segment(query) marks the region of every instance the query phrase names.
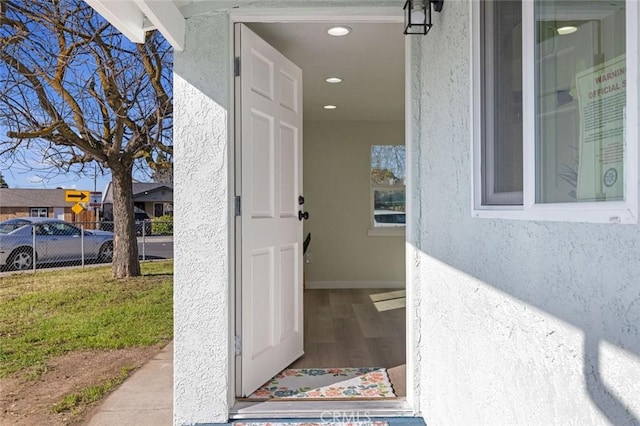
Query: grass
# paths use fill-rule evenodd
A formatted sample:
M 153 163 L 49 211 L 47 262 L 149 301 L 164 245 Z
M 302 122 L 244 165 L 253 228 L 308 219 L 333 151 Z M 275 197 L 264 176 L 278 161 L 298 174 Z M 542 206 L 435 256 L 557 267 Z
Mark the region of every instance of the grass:
M 52 271 L 39 271 L 34 274 L 18 274 L 0 278 L 0 378 L 20 371 L 24 377 L 36 378 L 46 370 L 47 359 L 75 350 L 98 349 L 116 349 L 138 346 L 148 346 L 171 340 L 173 335 L 172 292 L 173 261 L 147 263 L 141 264 L 143 276 L 124 280 L 111 278 L 111 267 L 101 267 Z
M 74 411 L 78 408 L 88 405 L 100 400 L 109 393 L 125 381 L 133 369 L 130 367 L 124 367 L 118 376 L 110 378 L 98 385 L 87 386 L 78 392 L 67 395 L 57 403 L 53 405 L 52 410 L 55 413 L 61 413 L 67 411 Z

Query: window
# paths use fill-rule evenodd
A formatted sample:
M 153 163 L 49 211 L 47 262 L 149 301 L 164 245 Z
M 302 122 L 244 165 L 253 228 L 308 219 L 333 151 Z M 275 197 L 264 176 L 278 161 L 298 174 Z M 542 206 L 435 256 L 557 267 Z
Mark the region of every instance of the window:
M 405 145 L 373 145 L 371 149 L 371 162 L 370 175 L 372 206 L 372 228 L 404 227 L 406 222 L 405 217 Z
M 603 222 L 637 222 L 637 147 L 638 129 L 636 120 L 625 121 L 625 116 L 638 117 L 638 98 L 626 94 L 637 94 L 637 82 L 626 75 L 637 75 L 638 51 L 638 7 L 635 1 L 618 0 L 603 2 L 546 0 L 542 1 L 495 1 L 474 2 L 474 20 L 478 37 L 474 49 L 474 69 L 478 70 L 474 80 L 474 155 L 475 169 L 474 212 L 475 216 Z
M 48 227 L 48 231 L 50 235 L 63 236 L 76 236 L 81 234 L 81 230 L 71 225 L 64 223 L 51 223 Z
M 48 217 L 48 208 L 30 208 L 30 217 Z
M 483 2 L 483 41 L 482 93 L 483 105 L 483 162 L 485 169 L 483 180 L 483 205 L 522 204 L 522 146 L 522 24 L 521 3 L 517 1 L 501 1 L 499 2 Z
M 161 203 L 155 203 L 154 206 L 154 217 L 160 217 L 164 215 L 164 205 Z

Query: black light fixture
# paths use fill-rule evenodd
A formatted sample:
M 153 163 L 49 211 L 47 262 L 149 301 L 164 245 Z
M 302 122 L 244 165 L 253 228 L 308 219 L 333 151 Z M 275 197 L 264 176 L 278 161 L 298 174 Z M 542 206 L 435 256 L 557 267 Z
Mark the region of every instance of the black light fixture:
M 404 6 L 405 22 L 405 26 L 404 35 L 426 35 L 432 26 L 431 15 L 431 6 L 433 3 L 433 10 L 437 12 L 441 12 L 443 7 L 444 0 L 407 0 Z

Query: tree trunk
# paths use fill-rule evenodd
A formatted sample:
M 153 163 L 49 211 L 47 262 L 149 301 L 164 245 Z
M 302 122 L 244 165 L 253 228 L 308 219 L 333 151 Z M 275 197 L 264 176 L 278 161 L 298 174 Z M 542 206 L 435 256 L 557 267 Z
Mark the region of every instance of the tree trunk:
M 114 277 L 119 278 L 123 278 L 141 275 L 136 234 L 133 196 L 132 187 L 132 170 L 124 167 L 112 170 L 113 214 L 114 226 L 114 239 L 113 272 Z

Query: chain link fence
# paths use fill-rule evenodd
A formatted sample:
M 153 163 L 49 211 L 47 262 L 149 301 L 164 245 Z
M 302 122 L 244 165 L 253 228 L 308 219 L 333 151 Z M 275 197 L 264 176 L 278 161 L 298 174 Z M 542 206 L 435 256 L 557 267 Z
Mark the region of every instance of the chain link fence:
M 10 224 L 0 224 L 0 268 L 5 271 L 34 271 L 38 268 L 68 266 L 84 266 L 90 264 L 107 264 L 112 262 L 114 251 L 113 222 L 85 222 L 71 223 L 44 219 L 28 218 L 36 221 L 32 224 L 26 221 L 14 221 Z M 173 221 L 156 219 L 136 221 L 136 230 L 140 260 L 167 259 L 173 258 Z

